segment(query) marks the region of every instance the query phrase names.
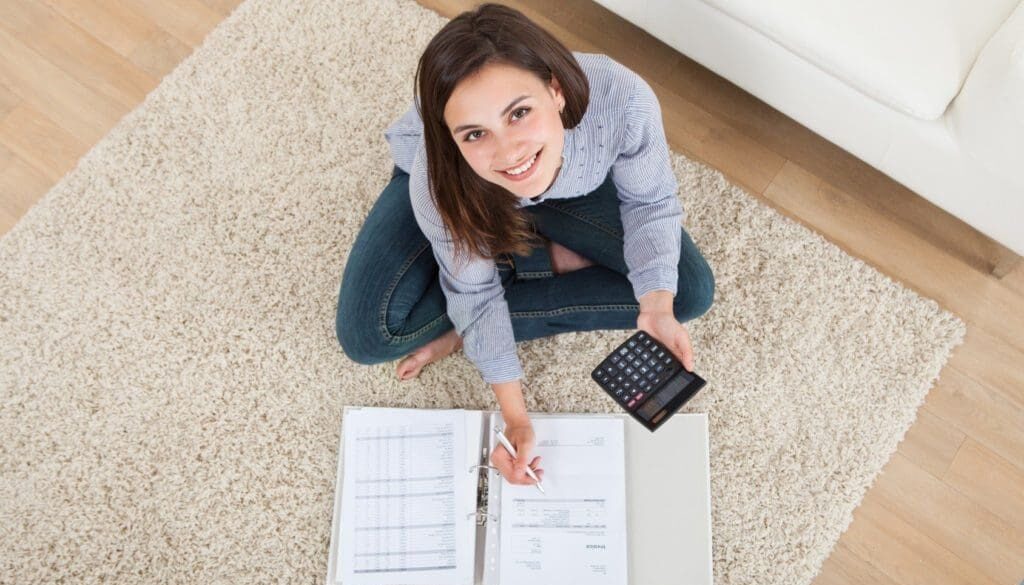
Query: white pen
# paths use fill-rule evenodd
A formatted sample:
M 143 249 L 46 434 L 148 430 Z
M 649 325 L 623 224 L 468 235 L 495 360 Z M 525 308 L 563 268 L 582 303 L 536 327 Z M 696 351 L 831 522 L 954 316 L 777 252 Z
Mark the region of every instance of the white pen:
M 507 438 L 500 429 L 495 428 L 495 429 L 499 442 L 506 448 L 513 458 L 517 457 L 516 451 Z M 541 493 L 545 493 L 540 481 L 528 464 L 526 470 L 527 475 L 536 481 L 536 486 L 540 491 Z

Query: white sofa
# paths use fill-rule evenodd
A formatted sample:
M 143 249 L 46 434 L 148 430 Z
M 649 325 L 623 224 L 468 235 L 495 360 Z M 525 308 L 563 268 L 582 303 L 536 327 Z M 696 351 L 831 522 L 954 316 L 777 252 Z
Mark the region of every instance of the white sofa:
M 1020 255 L 1024 255 L 1024 4 L 1016 0 L 878 0 L 841 1 L 791 0 L 595 0 L 602 5 L 898 181 Z

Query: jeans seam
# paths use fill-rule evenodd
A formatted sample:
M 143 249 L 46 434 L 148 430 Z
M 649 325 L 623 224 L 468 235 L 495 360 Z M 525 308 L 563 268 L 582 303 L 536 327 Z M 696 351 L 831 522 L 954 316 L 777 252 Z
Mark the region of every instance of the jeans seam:
M 523 311 L 510 313 L 510 317 L 526 317 L 549 316 L 575 312 L 590 311 L 606 311 L 639 309 L 639 304 L 613 304 L 609 305 L 574 305 L 551 310 L 535 311 Z
M 393 335 L 388 329 L 386 321 L 387 308 L 398 283 L 413 263 L 430 247 L 430 242 L 425 242 L 415 254 L 411 255 L 401 267 L 385 292 L 383 301 L 380 307 L 378 316 L 380 332 L 389 344 L 398 343 L 409 341 L 421 336 L 437 323 L 446 318 L 444 313 L 414 332 L 404 335 Z
M 602 231 L 621 240 L 624 235 L 619 233 L 615 230 L 597 221 L 575 212 L 561 208 L 546 202 L 538 204 L 543 205 L 547 208 L 567 215 L 589 224 Z
M 521 272 L 517 272 L 516 275 L 520 277 L 541 278 L 554 276 L 554 273 L 551 271 L 525 271 Z

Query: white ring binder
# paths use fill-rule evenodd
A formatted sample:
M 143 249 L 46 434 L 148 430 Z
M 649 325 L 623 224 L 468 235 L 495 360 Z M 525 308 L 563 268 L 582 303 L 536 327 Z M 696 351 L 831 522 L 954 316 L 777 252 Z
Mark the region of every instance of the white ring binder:
M 488 512 L 488 472 L 478 474 L 477 511 L 467 514 L 467 518 L 476 516 L 476 524 L 479 526 L 487 525 L 488 520 L 498 521 L 497 516 Z M 477 473 L 481 470 L 485 469 L 493 472 L 497 475 L 501 475 L 495 466 L 484 464 L 476 464 L 468 466 L 467 473 Z
M 476 515 L 477 525 L 482 526 L 487 524 L 488 520 L 497 521 L 498 519 L 496 515 L 492 514 L 485 511 L 478 510 L 478 511 L 467 514 L 467 519 Z

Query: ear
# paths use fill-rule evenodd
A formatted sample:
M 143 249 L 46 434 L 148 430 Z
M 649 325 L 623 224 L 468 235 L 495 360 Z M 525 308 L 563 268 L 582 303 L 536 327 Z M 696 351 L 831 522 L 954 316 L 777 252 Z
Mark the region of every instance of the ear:
M 560 84 L 557 78 L 552 74 L 551 80 L 549 84 L 549 90 L 551 91 L 553 99 L 557 102 L 562 102 L 564 105 L 564 98 L 562 89 Z

